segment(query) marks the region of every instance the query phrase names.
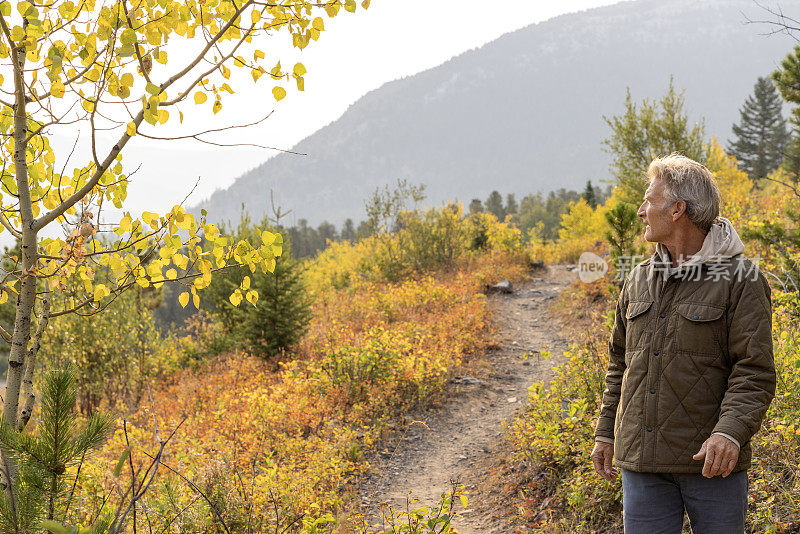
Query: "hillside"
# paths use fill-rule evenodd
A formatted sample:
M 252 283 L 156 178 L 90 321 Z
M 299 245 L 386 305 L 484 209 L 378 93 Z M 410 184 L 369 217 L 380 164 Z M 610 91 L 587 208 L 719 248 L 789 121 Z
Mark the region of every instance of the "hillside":
M 402 178 L 427 184 L 428 202 L 435 205 L 456 195 L 467 204 L 472 197 L 485 198 L 492 189 L 519 194 L 562 187 L 581 189 L 588 178 L 597 183 L 607 176 L 609 158 L 600 144 L 609 131 L 602 117 L 620 113 L 628 85 L 635 100 L 662 96 L 673 74 L 677 87 L 686 89 L 687 108 L 693 118 L 706 117 L 707 132 L 726 142 L 741 105 L 758 77 L 772 71 L 795 42 L 784 36 L 763 37 L 767 27 L 745 23 L 744 13 L 758 19 L 766 16 L 752 0 L 639 0 L 562 16 L 518 30 L 422 73 L 385 84 L 361 98 L 338 119 L 293 147 L 309 156 L 278 155 L 237 179 L 229 189 L 218 191 L 197 207 L 208 209 L 211 220 L 237 220 L 242 203 L 256 217 L 266 211 L 271 187 L 280 206 L 315 225 L 326 219 L 338 226 L 348 217 L 361 219 L 364 199 L 377 186 Z M 800 0 L 782 2 L 785 13 L 800 12 Z

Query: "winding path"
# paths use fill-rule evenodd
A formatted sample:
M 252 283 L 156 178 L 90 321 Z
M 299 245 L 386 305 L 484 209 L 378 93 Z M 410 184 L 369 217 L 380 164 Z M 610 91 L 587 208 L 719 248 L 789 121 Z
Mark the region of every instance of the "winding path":
M 534 272 L 530 278 L 516 285 L 512 294 L 499 294 L 488 297 L 496 332 L 495 343 L 485 357 L 486 377 L 458 377 L 450 398 L 440 409 L 412 415 L 412 422 L 387 441 L 387 448 L 371 460 L 371 468 L 362 485 L 362 507 L 365 513 L 374 514 L 378 503 L 385 502 L 405 509 L 407 497 L 421 500 L 413 506 L 436 506 L 442 492 L 449 490 L 451 479 L 461 481 L 470 493 L 470 502 L 462 517 L 452 524 L 463 534 L 504 534 L 508 532 L 506 522 L 492 504 L 491 488 L 487 488 L 487 473 L 497 464 L 504 442 L 501 424 L 512 419 L 527 399 L 527 389 L 533 382 L 549 380 L 552 365 L 561 361 L 568 344 L 560 335 L 559 323 L 547 310 L 556 295 L 577 278 L 577 272 L 564 265 L 554 265 Z M 538 356 L 540 350 L 549 350 L 552 356 L 548 360 Z

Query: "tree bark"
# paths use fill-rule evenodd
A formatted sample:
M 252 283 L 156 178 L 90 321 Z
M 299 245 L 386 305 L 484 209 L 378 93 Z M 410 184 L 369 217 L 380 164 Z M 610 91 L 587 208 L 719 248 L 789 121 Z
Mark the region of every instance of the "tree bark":
M 35 396 L 32 382 L 35 369 L 36 358 L 41 345 L 42 336 L 48 325 L 50 312 L 50 299 L 48 294 L 45 294 L 41 304 L 41 311 L 37 328 L 32 344 L 27 354 L 24 369 L 25 369 L 22 382 L 21 397 L 24 403 L 18 417 L 17 426 L 17 431 L 22 432 L 30 419 L 35 401 Z
M 26 51 L 24 47 L 17 46 L 12 49 L 12 59 L 14 63 L 15 89 L 14 129 L 15 150 L 14 158 L 22 231 L 22 279 L 17 303 L 14 327 L 8 361 L 9 363 L 3 409 L 3 419 L 13 428 L 17 428 L 20 393 L 26 354 L 30 339 L 31 316 L 35 305 L 37 286 L 36 268 L 38 263 L 37 232 L 34 228 L 34 219 L 29 187 L 26 155 L 28 130 L 27 125 L 26 100 L 26 91 L 23 77 Z M 10 481 L 14 481 L 17 475 L 17 465 L 14 459 L 3 455 L 3 459 Z M 9 481 L 4 481 L 9 488 Z

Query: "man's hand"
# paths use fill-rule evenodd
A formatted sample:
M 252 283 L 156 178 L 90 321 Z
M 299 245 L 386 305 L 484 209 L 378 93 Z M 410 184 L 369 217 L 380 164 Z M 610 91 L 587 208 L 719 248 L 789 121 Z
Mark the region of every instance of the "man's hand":
M 720 435 L 711 435 L 702 445 L 700 450 L 692 458 L 696 460 L 701 460 L 705 459 L 702 472 L 703 476 L 710 478 L 720 474 L 726 478 L 732 471 L 736 464 L 739 454 L 739 448 L 732 441 L 725 437 Z
M 592 460 L 596 472 L 609 481 L 613 481 L 617 476 L 617 470 L 612 466 L 613 452 L 613 444 L 599 441 L 597 441 L 590 456 Z

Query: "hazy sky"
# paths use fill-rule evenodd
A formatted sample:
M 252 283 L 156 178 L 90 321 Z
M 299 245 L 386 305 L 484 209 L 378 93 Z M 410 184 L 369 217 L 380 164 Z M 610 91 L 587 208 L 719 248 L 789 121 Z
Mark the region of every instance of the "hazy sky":
M 304 93 L 289 89 L 288 97 L 276 104 L 266 76 L 256 85 L 244 71 L 238 83 L 231 83 L 238 94 L 225 100 L 223 111 L 214 117 L 207 105 L 202 109 L 191 103 L 184 104 L 185 122 L 181 134 L 206 128 L 246 123 L 275 110 L 269 120 L 255 127 L 227 132 L 215 139 L 228 143 L 254 143 L 287 149 L 325 125 L 337 119 L 361 96 L 387 82 L 439 65 L 455 55 L 480 46 L 510 31 L 563 14 L 614 3 L 600 0 L 563 0 L 556 2 L 537 0 L 506 0 L 496 3 L 474 0 L 373 0 L 369 9 L 352 14 L 344 13 L 334 19 L 325 18 L 326 28 L 319 40 L 301 51 L 287 47 L 285 52 L 278 51 L 285 67 L 302 60 L 307 69 Z M 135 213 L 143 210 L 162 211 L 181 201 L 199 177 L 200 182 L 187 204 L 194 205 L 215 190 L 229 186 L 235 178 L 269 158 L 275 152 L 250 148 L 215 148 L 197 143 L 152 142 L 137 136 L 125 151 L 126 168 L 131 169 L 142 163 L 131 184 L 125 208 Z M 68 151 L 75 139 L 62 138 L 56 142 Z M 276 51 L 267 48 L 268 56 Z

